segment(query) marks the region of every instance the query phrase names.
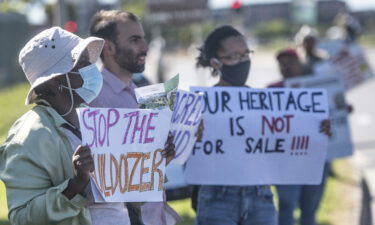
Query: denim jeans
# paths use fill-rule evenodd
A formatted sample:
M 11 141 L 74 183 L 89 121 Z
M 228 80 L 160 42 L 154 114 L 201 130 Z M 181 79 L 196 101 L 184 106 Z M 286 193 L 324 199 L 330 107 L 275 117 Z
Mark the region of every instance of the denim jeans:
M 269 186 L 201 186 L 199 191 L 198 198 L 197 225 L 277 225 L 277 217 L 275 208 L 273 202 L 273 196 Z
M 300 225 L 316 225 L 315 215 L 320 203 L 324 190 L 325 180 L 328 174 L 328 168 L 330 164 L 326 163 L 323 174 L 322 183 L 319 185 L 277 185 L 276 187 L 279 199 L 279 217 L 278 219 L 279 225 L 294 225 L 294 211 L 298 205 L 301 210 Z

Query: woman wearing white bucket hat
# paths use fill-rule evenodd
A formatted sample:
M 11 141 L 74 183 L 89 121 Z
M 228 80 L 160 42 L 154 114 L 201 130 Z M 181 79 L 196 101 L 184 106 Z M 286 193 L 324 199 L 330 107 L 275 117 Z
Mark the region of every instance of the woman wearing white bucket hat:
M 26 99 L 26 104 L 36 103 L 35 107 L 22 116 L 12 127 L 4 144 L 0 148 L 0 177 L 6 184 L 10 223 L 15 224 L 92 224 L 87 204 L 87 199 L 84 195 L 86 187 L 89 181 L 89 173 L 93 170 L 94 166 L 89 147 L 84 146 L 72 147 L 71 136 L 75 136 L 79 140 L 78 118 L 74 109 L 82 103 L 90 103 L 100 92 L 102 84 L 102 76 L 94 64 L 100 55 L 104 43 L 103 39 L 91 37 L 83 39 L 58 27 L 54 27 L 43 31 L 30 40 L 20 52 L 19 61 L 24 72 L 31 85 L 31 87 Z

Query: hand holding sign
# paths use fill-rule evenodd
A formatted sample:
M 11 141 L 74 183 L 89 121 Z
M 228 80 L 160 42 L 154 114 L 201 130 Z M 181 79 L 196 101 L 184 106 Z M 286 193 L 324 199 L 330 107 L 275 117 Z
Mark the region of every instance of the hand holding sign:
M 254 185 L 277 184 L 316 184 L 320 183 L 326 153 L 327 137 L 319 132 L 321 121 L 328 117 L 328 105 L 325 91 L 321 89 L 258 89 L 227 87 L 217 87 L 213 88 L 193 87 L 193 91 L 203 92 L 205 97 L 203 113 L 203 119 L 205 123 L 205 134 L 201 143 L 196 143 L 192 153 L 187 162 L 185 173 L 186 181 L 191 184 L 208 185 Z M 323 131 L 328 131 L 328 126 L 323 122 Z
M 165 147 L 162 153 L 162 155 L 165 159 L 166 157 L 166 165 L 168 165 L 174 158 L 176 154 L 175 149 L 175 144 L 173 143 L 174 137 L 171 133 L 169 133 L 167 141 L 165 145 Z
M 72 161 L 75 175 L 81 180 L 86 183 L 88 182 L 90 177 L 90 173 L 94 171 L 94 162 L 92 157 L 90 147 L 86 146 L 79 145 L 76 150 L 73 154 L 73 158 Z
M 197 132 L 195 133 L 196 141 L 197 142 L 201 142 L 203 137 L 204 127 L 204 123 L 202 119 L 199 124 Z
M 93 192 L 97 192 L 103 198 L 95 198 L 96 201 L 119 202 L 163 201 L 165 158 L 163 155 L 163 149 L 167 140 L 171 115 L 170 110 L 146 110 L 103 108 L 82 108 L 78 110 L 81 130 L 84 144 L 88 144 L 92 151 L 92 157 L 96 168 L 92 174 L 93 185 L 92 186 Z M 87 155 L 89 151 L 84 154 L 80 150 L 75 158 L 75 167 L 84 174 L 92 169 L 90 160 Z M 172 149 L 168 149 L 170 154 Z
M 322 120 L 320 124 L 320 132 L 325 134 L 329 137 L 333 136 L 332 135 L 331 124 L 330 120 L 326 119 L 328 120 Z
M 328 160 L 341 157 L 345 157 L 353 154 L 353 146 L 351 140 L 350 128 L 348 120 L 348 115 L 350 108 L 345 100 L 345 90 L 342 81 L 335 73 L 331 74 L 327 72 L 311 76 L 296 77 L 286 80 L 285 85 L 289 87 L 297 86 L 305 88 L 323 88 L 327 90 L 327 95 L 329 103 L 330 132 L 324 132 L 330 137 L 328 146 L 327 159 Z M 328 126 L 327 122 L 321 124 L 322 131 L 327 130 Z
M 72 160 L 73 167 L 75 176 L 74 178 L 70 180 L 68 187 L 62 192 L 68 199 L 72 199 L 75 195 L 79 193 L 83 193 L 83 192 L 87 185 L 89 181 L 90 177 L 90 173 L 94 171 L 94 164 L 93 159 L 91 155 L 91 151 L 89 147 L 85 146 L 79 145 L 73 155 Z

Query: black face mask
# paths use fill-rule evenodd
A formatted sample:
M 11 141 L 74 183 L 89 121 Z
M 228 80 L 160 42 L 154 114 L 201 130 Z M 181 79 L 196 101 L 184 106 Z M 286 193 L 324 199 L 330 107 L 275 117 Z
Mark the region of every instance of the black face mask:
M 227 65 L 223 64 L 221 71 L 221 78 L 225 81 L 229 83 L 234 86 L 243 86 L 247 80 L 251 64 L 250 60 L 247 60 L 234 65 Z

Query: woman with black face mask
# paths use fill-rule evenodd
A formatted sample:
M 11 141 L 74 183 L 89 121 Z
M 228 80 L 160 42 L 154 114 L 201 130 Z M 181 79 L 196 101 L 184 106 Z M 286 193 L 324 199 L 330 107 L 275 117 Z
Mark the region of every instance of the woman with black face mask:
M 197 213 L 197 225 L 275 225 L 277 216 L 273 202 L 273 197 L 269 186 L 213 186 L 205 185 L 199 187 Z M 239 32 L 231 26 L 222 26 L 211 32 L 200 49 L 200 54 L 197 60 L 197 66 L 211 69 L 214 76 L 220 75 L 218 83 L 214 86 L 232 86 L 243 87 L 247 81 L 251 63 L 250 56 L 251 50 L 248 48 L 245 37 Z
M 197 67 L 207 67 L 211 69 L 213 77 L 214 76 L 220 75 L 220 81 L 214 86 L 244 86 L 248 76 L 251 64 L 250 57 L 249 57 L 252 52 L 248 47 L 244 36 L 231 26 L 222 26 L 213 31 L 207 38 L 204 44 L 200 49 L 200 54 L 197 60 Z

